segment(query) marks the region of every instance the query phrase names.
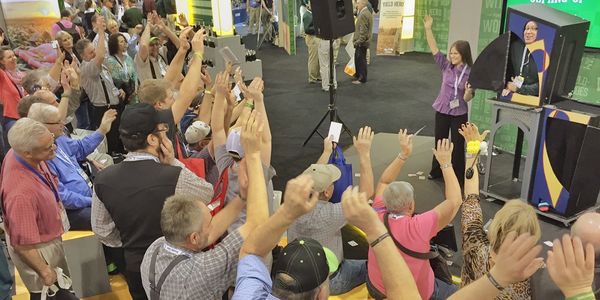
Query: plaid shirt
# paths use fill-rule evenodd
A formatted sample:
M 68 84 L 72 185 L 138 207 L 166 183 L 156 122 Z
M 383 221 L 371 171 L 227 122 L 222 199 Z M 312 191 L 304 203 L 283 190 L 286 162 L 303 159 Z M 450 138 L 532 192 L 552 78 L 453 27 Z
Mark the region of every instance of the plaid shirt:
M 243 240 L 238 230 L 232 232 L 212 250 L 195 253 L 184 250 L 166 241 L 164 237 L 159 238 L 150 246 L 146 252 L 140 269 L 142 282 L 146 294 L 150 299 L 149 272 L 151 258 L 156 249 L 160 247 L 156 260 L 155 269 L 156 275 L 155 279 L 157 284 L 163 272 L 179 253 L 174 253 L 173 249 L 191 257 L 182 261 L 173 268 L 162 285 L 160 299 L 220 299 L 230 286 L 234 285 L 240 250 Z
M 105 245 L 111 247 L 122 247 L 122 243 L 119 232 L 110 214 L 94 191 L 92 199 L 91 217 L 92 227 L 93 231 L 101 242 Z M 175 190 L 175 194 L 185 194 L 194 195 L 202 199 L 206 199 L 207 203 L 213 198 L 213 188 L 211 184 L 198 177 L 184 166 L 181 162 L 175 159 L 173 165 L 181 167 L 182 169 L 177 182 Z M 130 152 L 127 157 L 128 159 L 143 156 L 148 157 L 149 153 L 144 153 Z
M 296 220 L 288 230 L 288 241 L 292 241 L 297 238 L 304 237 L 315 239 L 325 247 L 329 248 L 336 256 L 340 264 L 344 258 L 343 251 L 343 244 L 341 230 L 347 223 L 344 217 L 341 203 L 332 203 L 325 201 L 319 200 L 314 210 Z

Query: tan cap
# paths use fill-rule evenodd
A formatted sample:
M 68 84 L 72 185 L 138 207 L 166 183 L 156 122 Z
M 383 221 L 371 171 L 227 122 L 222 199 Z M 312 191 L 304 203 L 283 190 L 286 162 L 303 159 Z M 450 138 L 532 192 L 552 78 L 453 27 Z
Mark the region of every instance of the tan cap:
M 303 174 L 310 175 L 314 182 L 313 190 L 317 192 L 324 192 L 327 188 L 341 177 L 341 172 L 338 167 L 332 164 L 312 164 L 309 168 L 304 171 Z

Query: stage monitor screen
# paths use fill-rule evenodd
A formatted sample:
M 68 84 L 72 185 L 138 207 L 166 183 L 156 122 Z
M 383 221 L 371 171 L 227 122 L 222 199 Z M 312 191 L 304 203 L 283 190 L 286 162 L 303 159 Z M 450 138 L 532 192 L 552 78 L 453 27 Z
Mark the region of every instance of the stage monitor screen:
M 506 7 L 509 8 L 515 5 L 526 4 L 543 4 L 558 10 L 560 10 L 587 20 L 591 22 L 591 24 L 586 42 L 585 47 L 600 48 L 600 0 L 506 0 Z

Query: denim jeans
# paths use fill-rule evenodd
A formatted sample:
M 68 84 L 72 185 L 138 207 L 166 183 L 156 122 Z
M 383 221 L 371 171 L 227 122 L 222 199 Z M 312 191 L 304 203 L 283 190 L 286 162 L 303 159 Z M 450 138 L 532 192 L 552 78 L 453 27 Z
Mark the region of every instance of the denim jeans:
M 13 278 L 10 272 L 8 263 L 5 254 L 5 250 L 4 243 L 0 240 L 0 300 L 10 300 L 12 295 Z
M 334 277 L 330 279 L 330 295 L 337 295 L 345 293 L 353 289 L 366 281 L 367 273 L 367 267 L 366 260 L 356 260 L 344 259 L 340 265 L 337 273 Z
M 453 284 L 449 284 L 436 278 L 435 279 L 434 286 L 434 290 L 432 295 L 430 299 L 433 300 L 444 300 L 457 291 L 459 287 Z

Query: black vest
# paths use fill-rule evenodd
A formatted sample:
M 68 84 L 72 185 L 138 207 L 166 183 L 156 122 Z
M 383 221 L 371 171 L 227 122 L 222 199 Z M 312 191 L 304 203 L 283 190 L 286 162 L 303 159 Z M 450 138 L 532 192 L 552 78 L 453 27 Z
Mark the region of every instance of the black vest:
M 128 270 L 138 272 L 146 250 L 155 240 L 163 235 L 160 226 L 161 211 L 166 198 L 174 195 L 181 168 L 157 163 L 152 160 L 143 160 L 139 161 L 127 161 L 108 167 L 96 176 L 94 182 L 95 193 L 106 208 L 119 231 L 125 254 L 125 258 Z

